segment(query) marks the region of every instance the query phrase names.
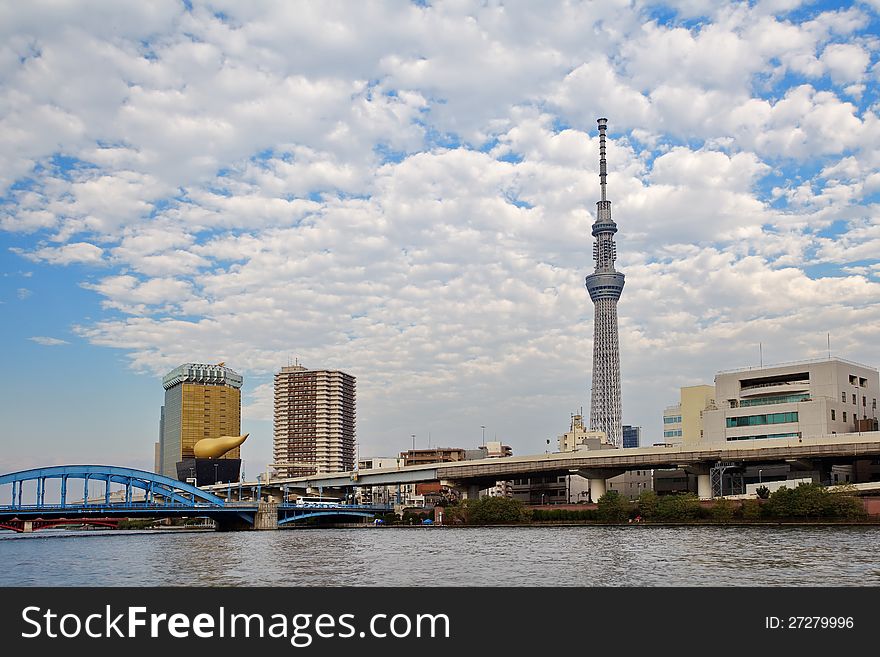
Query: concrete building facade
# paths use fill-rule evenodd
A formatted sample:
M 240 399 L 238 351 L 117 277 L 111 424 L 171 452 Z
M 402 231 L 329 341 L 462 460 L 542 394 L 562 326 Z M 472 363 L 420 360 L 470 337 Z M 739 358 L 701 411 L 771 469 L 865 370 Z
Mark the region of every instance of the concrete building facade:
M 311 370 L 299 365 L 283 367 L 274 380 L 274 422 L 273 467 L 279 476 L 293 477 L 354 470 L 355 462 L 356 420 L 356 379 L 349 374 L 336 370 Z
M 719 373 L 715 380 L 716 409 L 705 409 L 703 422 L 707 442 L 776 438 L 799 439 L 841 433 L 877 430 L 877 399 L 880 395 L 880 380 L 878 369 L 837 358 L 817 360 Z
M 663 414 L 663 442 L 669 444 L 693 444 L 705 440 L 703 422 L 703 414 L 705 410 L 715 408 L 715 387 L 711 385 L 697 385 L 680 388 L 680 399 L 678 404 L 665 408 Z
M 178 478 L 177 463 L 186 458 L 194 458 L 193 448 L 196 442 L 204 438 L 218 438 L 222 436 L 238 436 L 241 432 L 241 396 L 242 376 L 221 363 L 217 365 L 186 363 L 169 372 L 163 379 L 165 398 L 160 414 L 160 430 L 159 459 L 161 463 L 161 475 Z M 240 460 L 240 448 L 236 447 L 219 458 Z

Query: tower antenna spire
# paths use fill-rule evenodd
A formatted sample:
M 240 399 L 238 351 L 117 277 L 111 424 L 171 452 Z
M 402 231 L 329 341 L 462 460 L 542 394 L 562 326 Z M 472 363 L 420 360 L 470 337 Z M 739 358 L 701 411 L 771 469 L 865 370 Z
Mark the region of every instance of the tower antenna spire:
M 599 175 L 600 179 L 601 202 L 607 201 L 606 191 L 607 175 L 606 152 L 606 140 L 607 118 L 600 118 L 597 120 L 599 133 L 600 165 Z

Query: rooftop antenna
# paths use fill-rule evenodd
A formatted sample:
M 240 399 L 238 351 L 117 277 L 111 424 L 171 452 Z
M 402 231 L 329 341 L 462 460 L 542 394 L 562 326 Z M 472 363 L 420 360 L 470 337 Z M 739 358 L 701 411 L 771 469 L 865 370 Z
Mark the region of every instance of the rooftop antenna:
M 763 367 L 763 360 L 762 343 L 759 342 L 759 352 L 760 366 Z
M 831 357 L 830 334 L 830 332 L 829 331 L 827 334 L 827 348 L 828 358 L 830 361 Z

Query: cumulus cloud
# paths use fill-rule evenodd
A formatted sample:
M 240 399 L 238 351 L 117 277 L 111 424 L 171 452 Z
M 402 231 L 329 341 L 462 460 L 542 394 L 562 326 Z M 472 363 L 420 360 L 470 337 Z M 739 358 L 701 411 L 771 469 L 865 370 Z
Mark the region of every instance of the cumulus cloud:
M 51 264 L 64 265 L 75 263 L 87 263 L 94 264 L 102 262 L 103 249 L 93 244 L 86 242 L 76 242 L 57 247 L 46 246 L 31 252 L 16 248 L 12 250 L 32 261 L 43 261 Z

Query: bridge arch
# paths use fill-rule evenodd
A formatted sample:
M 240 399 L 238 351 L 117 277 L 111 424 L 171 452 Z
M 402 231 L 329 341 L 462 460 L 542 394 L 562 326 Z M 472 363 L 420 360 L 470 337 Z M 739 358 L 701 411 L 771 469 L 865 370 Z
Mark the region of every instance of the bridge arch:
M 12 484 L 12 501 L 11 508 L 22 508 L 22 486 L 27 482 L 36 482 L 37 502 L 36 506 L 45 506 L 46 479 L 61 479 L 61 507 L 67 506 L 68 480 L 83 480 L 83 491 L 84 503 L 88 506 L 88 482 L 93 481 L 105 481 L 104 504 L 110 504 L 110 483 L 120 484 L 125 487 L 125 503 L 132 504 L 132 490 L 136 488 L 145 491 L 145 501 L 151 504 L 163 503 L 204 506 L 210 508 L 225 507 L 225 502 L 222 498 L 184 482 L 159 474 L 136 469 L 118 466 L 94 465 L 64 465 L 38 468 L 0 475 L 0 485 Z
M 375 517 L 376 513 L 367 511 L 347 510 L 343 509 L 335 510 L 328 509 L 326 510 L 317 510 L 295 515 L 289 515 L 278 520 L 278 525 L 282 525 L 310 518 L 325 516 L 354 516 L 370 518 Z

